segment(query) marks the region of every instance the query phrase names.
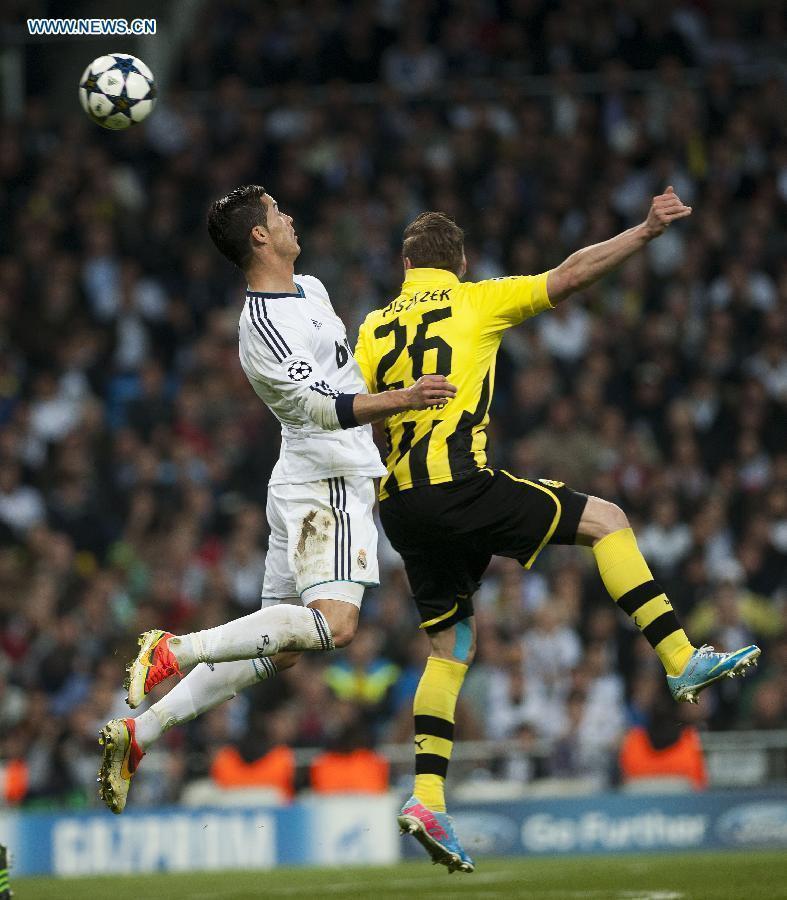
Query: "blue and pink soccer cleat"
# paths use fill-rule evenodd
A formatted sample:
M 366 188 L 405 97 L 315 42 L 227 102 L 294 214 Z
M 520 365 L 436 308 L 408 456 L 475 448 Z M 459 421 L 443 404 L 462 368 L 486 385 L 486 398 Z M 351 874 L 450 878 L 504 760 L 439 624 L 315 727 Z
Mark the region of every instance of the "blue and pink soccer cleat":
M 450 873 L 456 871 L 471 873 L 475 870 L 473 861 L 461 846 L 454 831 L 452 821 L 447 813 L 435 812 L 426 807 L 413 795 L 404 805 L 397 819 L 402 834 L 409 833 L 423 846 L 432 859 L 432 863 L 445 865 Z
M 675 701 L 696 703 L 698 695 L 705 688 L 724 677 L 733 677 L 744 675 L 747 668 L 756 664 L 761 652 L 760 648 L 755 645 L 751 645 L 731 653 L 716 652 L 712 646 L 704 645 L 693 652 L 681 675 L 667 677 L 668 686 Z

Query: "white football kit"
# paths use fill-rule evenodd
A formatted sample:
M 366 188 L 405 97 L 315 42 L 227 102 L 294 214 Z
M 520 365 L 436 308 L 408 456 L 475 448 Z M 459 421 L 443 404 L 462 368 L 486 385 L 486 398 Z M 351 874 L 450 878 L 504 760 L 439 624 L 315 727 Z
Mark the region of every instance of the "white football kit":
M 244 371 L 254 390 L 282 424 L 281 452 L 269 482 L 267 509 L 270 537 L 262 595 L 263 606 L 300 597 L 305 604 L 321 597 L 342 599 L 360 606 L 364 587 L 378 584 L 377 534 L 372 515 L 375 493 L 372 479 L 385 474 L 369 425 L 357 426 L 352 413 L 353 395 L 368 391 L 348 343 L 344 324 L 334 312 L 324 285 L 313 276 L 295 275 L 296 293 L 265 293 L 248 291 L 239 324 L 239 356 Z

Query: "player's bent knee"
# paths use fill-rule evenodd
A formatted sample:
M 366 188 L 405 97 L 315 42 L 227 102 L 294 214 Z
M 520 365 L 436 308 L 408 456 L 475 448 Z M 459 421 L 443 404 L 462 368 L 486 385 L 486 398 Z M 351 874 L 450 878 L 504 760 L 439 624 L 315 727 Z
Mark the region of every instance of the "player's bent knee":
M 620 507 L 613 503 L 607 503 L 608 509 L 605 510 L 605 521 L 606 535 L 616 531 L 630 527 L 629 521 L 625 513 Z
M 355 635 L 357 629 L 358 619 L 357 614 L 354 618 L 350 616 L 341 615 L 333 617 L 325 616 L 330 629 L 334 647 L 337 649 L 345 647 L 350 643 Z
M 347 646 L 352 640 L 356 632 L 359 618 L 359 609 L 353 603 L 332 599 L 320 599 L 308 604 L 313 608 L 318 609 L 323 615 L 329 627 L 334 648 L 338 649 Z
M 345 628 L 341 627 L 336 629 L 337 630 L 332 629 L 332 636 L 334 647 L 338 649 L 345 647 L 351 642 L 355 634 L 355 628 Z
M 629 527 L 629 521 L 623 510 L 614 503 L 595 497 L 590 497 L 579 524 L 578 535 L 580 543 L 593 543 L 612 533 Z

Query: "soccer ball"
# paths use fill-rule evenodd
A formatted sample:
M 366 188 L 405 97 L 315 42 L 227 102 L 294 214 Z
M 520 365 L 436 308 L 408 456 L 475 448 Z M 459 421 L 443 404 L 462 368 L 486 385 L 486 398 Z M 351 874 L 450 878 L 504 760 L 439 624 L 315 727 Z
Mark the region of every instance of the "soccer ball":
M 123 53 L 113 53 L 96 58 L 84 71 L 80 79 L 79 94 L 81 105 L 93 122 L 107 129 L 122 130 L 145 119 L 151 113 L 156 101 L 156 88 L 152 72 L 142 61 L 131 55 Z

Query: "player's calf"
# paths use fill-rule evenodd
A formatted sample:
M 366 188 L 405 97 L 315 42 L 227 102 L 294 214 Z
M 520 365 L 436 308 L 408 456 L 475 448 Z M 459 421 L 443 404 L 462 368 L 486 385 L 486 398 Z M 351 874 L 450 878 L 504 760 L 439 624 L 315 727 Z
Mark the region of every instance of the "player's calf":
M 471 616 L 458 622 L 453 626 L 445 630 L 429 634 L 431 646 L 431 656 L 442 659 L 451 660 L 469 666 L 473 661 L 476 650 L 476 630 L 474 617 Z
M 761 651 L 754 644 L 731 653 L 720 653 L 707 646 L 697 649 L 691 644 L 678 619 L 670 600 L 659 583 L 654 578 L 638 547 L 636 539 L 625 515 L 616 505 L 590 496 L 581 518 L 577 535 L 578 543 L 591 543 L 601 577 L 611 597 L 631 619 L 656 652 L 665 669 L 669 686 L 674 698 L 679 701 L 695 702 L 699 693 L 711 684 L 724 677 L 736 677 L 756 663 Z
M 244 660 L 267 660 L 280 654 L 306 650 L 333 650 L 334 644 L 330 625 L 320 610 L 282 603 L 256 612 L 211 629 L 178 636 L 159 630 L 152 630 L 140 636 L 140 652 L 127 668 L 126 686 L 129 706 L 136 708 L 153 687 L 173 675 L 181 675 L 184 670 L 201 662 L 211 664 Z M 341 636 L 348 640 L 346 632 Z

